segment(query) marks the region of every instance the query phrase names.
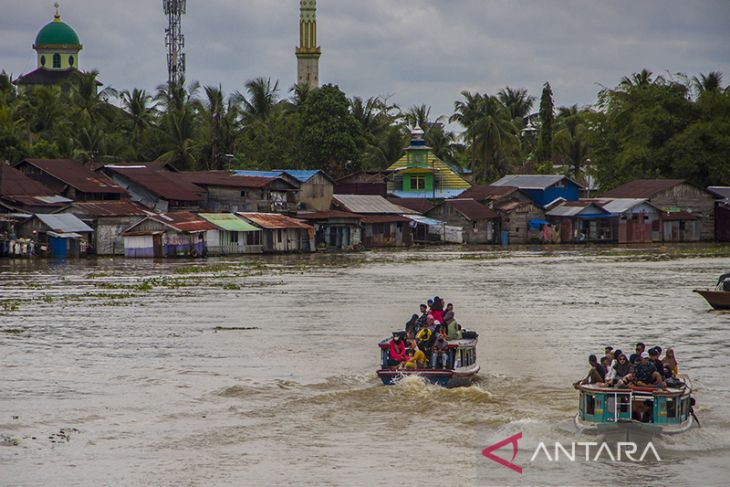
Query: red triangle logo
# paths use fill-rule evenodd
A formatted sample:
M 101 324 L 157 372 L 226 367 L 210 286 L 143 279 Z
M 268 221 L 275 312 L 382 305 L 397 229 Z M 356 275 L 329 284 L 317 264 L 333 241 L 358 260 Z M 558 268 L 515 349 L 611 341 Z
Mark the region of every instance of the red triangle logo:
M 518 473 L 522 474 L 523 470 L 521 467 L 512 463 L 515 459 L 518 453 L 518 442 L 522 437 L 522 431 L 506 439 L 485 448 L 482 453 L 485 457 L 493 461 L 513 470 Z M 492 452 L 501 448 L 511 443 L 513 447 L 513 455 L 511 460 L 509 461 L 495 455 Z

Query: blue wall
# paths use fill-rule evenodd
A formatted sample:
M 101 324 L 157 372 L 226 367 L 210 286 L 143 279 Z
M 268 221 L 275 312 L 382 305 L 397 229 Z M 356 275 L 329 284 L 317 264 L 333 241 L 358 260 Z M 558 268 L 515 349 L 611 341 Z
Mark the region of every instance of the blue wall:
M 577 201 L 579 198 L 579 188 L 575 183 L 565 180 L 565 183 L 563 187 L 550 186 L 544 190 L 522 189 L 527 193 L 536 204 L 542 207 L 560 197 L 564 198 L 568 201 Z

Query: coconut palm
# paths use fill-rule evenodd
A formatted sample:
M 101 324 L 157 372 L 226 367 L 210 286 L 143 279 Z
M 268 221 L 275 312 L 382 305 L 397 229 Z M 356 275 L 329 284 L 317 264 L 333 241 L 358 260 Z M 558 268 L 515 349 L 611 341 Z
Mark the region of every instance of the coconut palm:
M 123 109 L 127 112 L 129 128 L 135 158 L 139 158 L 140 151 L 143 132 L 149 129 L 152 125 L 154 121 L 156 112 L 156 105 L 152 103 L 152 97 L 146 91 L 134 88 L 131 92 L 127 90 L 122 91 L 119 96 Z
M 698 95 L 708 92 L 716 92 L 722 90 L 722 73 L 714 71 L 706 75 L 701 73 L 699 77 L 692 77 L 692 84 Z
M 585 140 L 585 132 L 586 128 L 584 123 L 583 116 L 585 110 L 580 110 L 576 104 L 569 107 L 560 107 L 558 111 L 558 115 L 556 120 L 559 127 L 554 140 L 554 147 L 556 152 L 563 160 L 566 165 L 569 166 L 568 174 L 575 179 L 580 179 L 584 167 L 589 157 L 590 153 L 589 147 Z
M 162 147 L 165 151 L 157 160 L 174 163 L 183 169 L 193 169 L 197 167 L 199 151 L 199 145 L 195 138 L 197 127 L 197 116 L 194 95 L 198 88 L 197 83 L 192 84 L 187 91 L 184 87 L 184 82 L 177 84 L 173 83 L 160 85 L 155 99 L 162 108 L 162 113 L 159 126 Z
M 536 97 L 529 95 L 526 89 L 513 89 L 508 86 L 498 92 L 497 97 L 509 112 L 512 119 L 518 121 L 519 121 L 521 127 L 522 120 L 531 112 Z
M 237 91 L 234 96 L 242 103 L 244 119 L 247 123 L 256 120 L 265 120 L 270 116 L 279 102 L 279 84 L 277 80 L 272 86 L 270 78 L 259 77 L 252 80 L 247 81 L 245 85 L 247 96 Z

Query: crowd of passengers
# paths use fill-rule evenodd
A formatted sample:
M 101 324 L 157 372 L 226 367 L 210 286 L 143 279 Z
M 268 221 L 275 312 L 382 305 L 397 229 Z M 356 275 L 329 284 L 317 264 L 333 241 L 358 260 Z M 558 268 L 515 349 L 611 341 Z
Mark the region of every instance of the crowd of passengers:
M 437 296 L 420 305 L 419 314 L 413 314 L 410 320 L 406 322 L 404 331 L 394 332 L 389 344 L 389 355 L 387 363 L 389 367 L 411 369 L 434 368 L 448 368 L 450 364 L 450 358 L 448 348 L 448 340 L 456 340 L 462 338 L 462 332 L 461 327 L 455 318 L 454 307 L 452 303 L 445 304 L 443 299 Z
M 573 385 L 577 386 L 584 384 L 593 384 L 604 387 L 615 387 L 624 388 L 630 385 L 641 387 L 657 387 L 663 389 L 670 387 L 681 387 L 685 384 L 679 380 L 679 367 L 673 349 L 669 348 L 662 359 L 662 348 L 658 346 L 652 347 L 647 351 L 644 343 L 640 342 L 635 345 L 635 353 L 628 356 L 620 349 L 615 350 L 610 346 L 605 347 L 605 353 L 599 361 L 595 355 L 591 354 L 588 359 L 590 368 L 586 377 Z

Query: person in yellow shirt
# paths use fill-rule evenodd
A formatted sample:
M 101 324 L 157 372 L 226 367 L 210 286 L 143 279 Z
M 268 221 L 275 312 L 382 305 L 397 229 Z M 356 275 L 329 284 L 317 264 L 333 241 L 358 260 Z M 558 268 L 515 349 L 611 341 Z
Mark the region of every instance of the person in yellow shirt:
M 408 353 L 408 359 L 403 365 L 403 369 L 421 369 L 426 367 L 426 357 L 422 350 L 416 349 L 414 353 L 413 349 L 409 349 Z

